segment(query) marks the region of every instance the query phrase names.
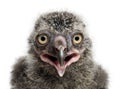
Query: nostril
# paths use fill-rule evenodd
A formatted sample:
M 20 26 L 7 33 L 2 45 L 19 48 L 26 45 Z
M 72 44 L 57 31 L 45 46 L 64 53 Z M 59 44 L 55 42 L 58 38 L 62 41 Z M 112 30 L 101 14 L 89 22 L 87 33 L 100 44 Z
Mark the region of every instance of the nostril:
M 67 48 L 65 48 L 64 50 L 66 53 L 67 49 Z
M 56 47 L 55 50 L 56 52 L 60 52 L 59 51 Z

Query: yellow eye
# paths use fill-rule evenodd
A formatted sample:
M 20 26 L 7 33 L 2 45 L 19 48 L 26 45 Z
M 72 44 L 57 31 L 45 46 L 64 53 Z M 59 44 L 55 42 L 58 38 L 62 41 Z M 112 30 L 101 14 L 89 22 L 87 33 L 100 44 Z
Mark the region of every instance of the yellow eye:
M 38 42 L 43 45 L 47 43 L 48 42 L 48 38 L 47 35 L 39 35 L 37 38 Z
M 76 34 L 75 36 L 74 34 L 73 41 L 74 44 L 79 44 L 82 40 L 82 35 L 78 34 Z

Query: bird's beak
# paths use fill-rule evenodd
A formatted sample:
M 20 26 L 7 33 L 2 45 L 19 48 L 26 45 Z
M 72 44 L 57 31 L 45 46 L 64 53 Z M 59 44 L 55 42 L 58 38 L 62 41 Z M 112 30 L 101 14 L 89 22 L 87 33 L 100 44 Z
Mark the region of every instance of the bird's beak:
M 68 52 L 65 51 L 65 47 L 61 46 L 57 48 L 59 48 L 57 51 L 57 57 L 52 55 L 53 54 L 46 53 L 48 52 L 43 52 L 40 56 L 42 61 L 43 60 L 45 62 L 46 62 L 52 65 L 56 68 L 57 71 L 59 76 L 62 77 L 63 77 L 64 74 L 67 67 L 73 63 L 77 61 L 78 61 L 78 60 L 80 57 L 79 51 L 75 49 L 72 49 Z
M 56 68 L 60 77 L 62 77 L 64 75 L 66 67 L 65 64 L 65 60 L 64 62 L 65 58 L 64 48 L 65 47 L 61 46 L 59 48 L 58 57 L 59 55 L 58 60 L 59 63 L 57 64 Z
M 62 36 L 60 35 L 56 37 L 54 41 L 54 48 L 58 50 L 56 51 L 57 57 L 57 64 L 55 66 L 60 77 L 61 76 L 62 77 L 64 75 L 66 67 L 65 62 L 65 56 L 66 56 L 65 52 L 65 48 L 67 48 L 67 46 L 66 39 Z
M 59 52 L 59 59 L 58 60 L 60 64 L 60 66 L 63 66 L 64 64 L 64 57 L 65 59 L 64 55 L 64 51 L 63 47 L 60 47 Z

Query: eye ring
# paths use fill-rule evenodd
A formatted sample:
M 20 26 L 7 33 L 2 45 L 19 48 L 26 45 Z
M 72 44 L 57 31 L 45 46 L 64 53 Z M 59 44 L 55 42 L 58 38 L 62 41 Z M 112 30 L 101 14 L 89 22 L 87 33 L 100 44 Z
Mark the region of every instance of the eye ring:
M 73 42 L 76 46 L 76 44 L 80 44 L 83 38 L 81 34 L 75 34 L 73 37 Z
M 44 45 L 48 43 L 48 36 L 45 34 L 41 34 L 37 36 L 37 40 L 39 44 Z

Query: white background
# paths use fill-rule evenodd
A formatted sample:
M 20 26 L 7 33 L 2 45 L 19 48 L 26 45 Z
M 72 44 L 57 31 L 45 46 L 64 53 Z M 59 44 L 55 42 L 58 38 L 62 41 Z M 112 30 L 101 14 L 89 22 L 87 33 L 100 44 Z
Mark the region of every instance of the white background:
M 120 37 L 120 4 L 119 0 L 0 0 L 0 89 L 10 89 L 10 83 L 9 85 L 10 79 L 10 74 L 12 67 L 16 60 L 18 58 L 21 56 L 26 54 L 28 47 L 27 40 L 31 31 L 32 31 L 35 22 L 39 15 L 46 12 L 55 11 L 60 11 L 65 10 L 73 12 L 81 16 L 84 20 L 87 26 L 87 29 L 90 36 L 93 42 L 93 51 L 94 59 L 97 63 L 102 65 L 107 71 L 109 75 L 109 89 L 120 89 Z

